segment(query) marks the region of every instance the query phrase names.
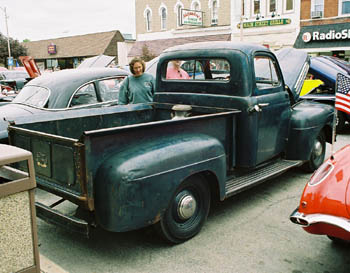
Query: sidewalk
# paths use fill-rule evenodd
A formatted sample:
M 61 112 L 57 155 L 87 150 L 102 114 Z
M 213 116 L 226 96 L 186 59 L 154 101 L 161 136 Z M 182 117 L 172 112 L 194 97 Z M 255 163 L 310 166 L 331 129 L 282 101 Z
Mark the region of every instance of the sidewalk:
M 58 266 L 58 265 L 54 263 L 50 260 L 44 256 L 42 255 L 40 255 L 40 272 L 43 273 L 69 273 Z

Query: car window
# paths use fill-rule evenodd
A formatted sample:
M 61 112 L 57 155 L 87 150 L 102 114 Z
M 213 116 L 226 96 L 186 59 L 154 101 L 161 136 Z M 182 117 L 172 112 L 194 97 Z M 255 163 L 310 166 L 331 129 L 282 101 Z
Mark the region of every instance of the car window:
M 95 90 L 95 88 L 93 83 L 89 83 L 89 84 L 82 86 L 73 96 L 71 100 L 70 107 L 72 107 L 89 104 L 93 104 L 98 102 Z
M 123 81 L 124 77 L 118 77 L 118 78 L 102 80 L 97 82 L 102 101 L 109 101 L 116 100 L 118 99 L 121 82 Z
M 20 103 L 32 106 L 44 108 L 49 98 L 50 92 L 48 89 L 42 87 L 29 85 L 28 86 L 24 86 L 19 93 L 15 98 L 12 103 Z
M 273 62 L 273 60 L 267 56 L 255 56 L 254 59 L 254 65 L 256 84 L 258 89 L 265 89 L 274 87 L 279 86 L 281 81 L 280 80 L 278 76 L 278 75 L 275 62 Z
M 189 60 L 171 60 L 167 63 L 166 68 L 166 80 L 175 80 L 208 81 L 228 81 L 230 76 L 230 65 L 228 61 L 224 59 L 193 59 Z

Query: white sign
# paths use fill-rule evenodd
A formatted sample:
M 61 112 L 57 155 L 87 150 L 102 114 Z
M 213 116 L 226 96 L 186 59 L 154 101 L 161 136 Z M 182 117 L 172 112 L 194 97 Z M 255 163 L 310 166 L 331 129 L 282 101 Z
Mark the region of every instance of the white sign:
M 199 11 L 182 9 L 181 12 L 181 24 L 184 25 L 189 25 L 202 26 L 203 24 L 203 12 Z
M 307 32 L 303 33 L 302 38 L 305 43 L 312 41 L 310 40 L 315 41 L 334 40 L 343 40 L 350 39 L 350 29 L 345 29 L 341 31 L 330 30 L 326 33 L 324 33 L 317 31 L 311 32 L 313 33 Z

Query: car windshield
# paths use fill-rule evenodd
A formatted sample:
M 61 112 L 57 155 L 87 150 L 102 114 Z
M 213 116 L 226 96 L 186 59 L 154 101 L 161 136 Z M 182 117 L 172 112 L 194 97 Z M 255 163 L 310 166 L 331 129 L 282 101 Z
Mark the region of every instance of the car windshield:
M 29 76 L 26 72 L 20 71 L 4 71 L 6 72 L 2 72 L 6 79 L 21 79 L 29 77 Z
M 37 86 L 25 86 L 15 98 L 12 102 L 15 103 L 19 103 L 26 104 L 31 106 L 40 107 L 44 107 L 49 97 L 49 90 L 45 88 Z

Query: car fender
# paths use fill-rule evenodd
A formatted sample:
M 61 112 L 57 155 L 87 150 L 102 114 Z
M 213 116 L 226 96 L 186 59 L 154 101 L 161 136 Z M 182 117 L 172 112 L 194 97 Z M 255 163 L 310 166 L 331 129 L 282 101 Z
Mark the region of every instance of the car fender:
M 310 101 L 302 101 L 293 108 L 290 125 L 286 153 L 286 158 L 293 160 L 308 160 L 311 154 L 315 140 L 322 130 L 325 132 L 326 142 L 332 143 L 332 129 L 334 117 L 334 107 L 329 105 L 319 103 Z
M 117 153 L 110 156 L 102 163 L 97 171 L 94 183 L 96 219 L 99 225 L 108 230 L 118 232 L 136 229 L 152 224 L 158 221 L 161 215 L 166 209 L 173 194 L 180 184 L 189 176 L 208 171 L 214 174 L 220 186 L 220 195 L 224 194 L 226 167 L 226 156 L 224 146 L 215 138 L 202 134 L 180 134 L 175 136 L 154 138 L 146 142 L 134 144 Z

